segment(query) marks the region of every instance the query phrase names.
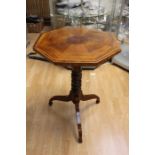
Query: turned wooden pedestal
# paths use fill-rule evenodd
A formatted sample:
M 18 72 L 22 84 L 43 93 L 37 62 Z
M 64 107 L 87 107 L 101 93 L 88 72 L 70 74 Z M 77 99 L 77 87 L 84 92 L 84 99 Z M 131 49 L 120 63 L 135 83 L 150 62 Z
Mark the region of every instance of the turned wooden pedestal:
M 72 70 L 72 74 L 71 78 L 72 76 L 71 90 L 68 96 L 56 96 L 52 97 L 49 101 L 49 105 L 51 106 L 52 105 L 54 100 L 67 101 L 65 102 L 72 101 L 75 106 L 76 114 L 76 116 L 78 131 L 79 136 L 78 141 L 81 142 L 82 142 L 82 130 L 80 118 L 80 111 L 79 106 L 80 100 L 84 101 L 92 99 L 96 99 L 96 103 L 99 103 L 100 102 L 100 98 L 97 95 L 93 94 L 85 95 L 82 93 L 81 86 L 82 71 L 81 67 L 74 67 Z
M 81 66 L 91 66 L 96 67 L 105 62 L 121 51 L 119 42 L 113 33 L 100 31 L 94 29 L 80 28 L 65 27 L 63 28 L 47 32 L 41 34 L 39 38 L 34 46 L 34 50 L 42 55 L 47 59 L 58 65 L 65 66 L 65 67 L 70 66 L 72 69 L 72 81 L 71 90 L 68 96 L 55 96 L 50 99 L 49 104 L 51 106 L 54 100 L 66 101 L 72 101 L 75 106 L 77 122 L 79 138 L 78 139 L 79 142 L 82 142 L 82 130 L 80 118 L 80 111 L 79 106 L 80 100 L 84 101 L 92 99 L 96 99 L 96 103 L 101 102 L 98 96 L 93 94 L 85 95 L 82 93 L 81 86 L 82 71 Z

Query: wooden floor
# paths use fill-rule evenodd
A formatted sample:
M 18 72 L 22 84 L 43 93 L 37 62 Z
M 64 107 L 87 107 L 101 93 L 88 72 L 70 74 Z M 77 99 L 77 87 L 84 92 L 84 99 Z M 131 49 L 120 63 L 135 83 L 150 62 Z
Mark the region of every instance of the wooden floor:
M 68 70 L 50 63 L 27 59 L 27 155 L 128 155 L 128 91 L 129 87 L 128 84 L 129 76 L 127 72 L 119 68 L 108 63 L 102 65 L 93 71 L 83 71 L 82 88 L 84 93 L 95 93 L 99 95 L 101 99 L 101 103 L 97 105 L 94 100 L 83 102 L 80 103 L 82 127 L 83 131 L 83 143 L 81 144 L 77 143 L 77 134 L 74 105 L 70 102 L 65 103 L 63 102 L 55 101 L 52 107 L 48 107 L 48 101 L 51 96 L 60 94 L 65 95 L 69 93 L 71 80 L 70 73 L 72 73 Z M 32 50 L 32 46 L 38 35 L 39 34 L 28 34 L 31 42 L 27 49 L 27 53 Z

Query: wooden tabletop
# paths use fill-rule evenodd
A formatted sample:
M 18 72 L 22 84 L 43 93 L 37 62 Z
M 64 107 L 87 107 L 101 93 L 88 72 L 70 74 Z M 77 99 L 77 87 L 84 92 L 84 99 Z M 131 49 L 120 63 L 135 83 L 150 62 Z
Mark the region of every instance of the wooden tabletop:
M 83 27 L 81 28 L 63 27 L 65 28 L 58 29 L 41 34 L 34 46 L 34 50 L 39 53 L 45 57 L 49 60 L 57 64 L 64 65 L 81 65 L 88 66 L 86 65 L 96 66 L 106 61 L 116 54 L 120 52 L 121 51 L 119 42 L 113 33 L 109 32 L 100 31 L 95 29 L 88 29 Z

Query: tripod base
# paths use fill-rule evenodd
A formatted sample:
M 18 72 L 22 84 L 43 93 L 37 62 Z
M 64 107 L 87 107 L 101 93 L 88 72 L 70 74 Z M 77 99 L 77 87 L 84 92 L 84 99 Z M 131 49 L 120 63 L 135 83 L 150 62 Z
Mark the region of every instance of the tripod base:
M 82 71 L 80 67 L 74 67 L 72 71 L 72 87 L 69 95 L 67 96 L 56 96 L 52 97 L 49 101 L 49 106 L 52 106 L 53 105 L 53 101 L 56 100 L 68 102 L 68 101 L 72 101 L 75 106 L 76 114 L 76 118 L 78 130 L 78 136 L 79 134 L 78 141 L 80 143 L 82 143 L 82 130 L 80 118 L 80 111 L 79 106 L 80 100 L 82 101 L 86 101 L 92 99 L 96 99 L 96 101 L 97 105 L 100 101 L 100 98 L 96 95 L 95 94 L 83 95 L 81 88 L 81 81 L 82 75 Z

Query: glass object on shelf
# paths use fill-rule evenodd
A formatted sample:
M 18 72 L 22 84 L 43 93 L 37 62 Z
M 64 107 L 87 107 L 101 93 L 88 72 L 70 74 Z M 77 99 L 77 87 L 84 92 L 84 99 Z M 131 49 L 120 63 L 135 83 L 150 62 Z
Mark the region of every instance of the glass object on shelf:
M 118 38 L 122 43 L 129 44 L 129 2 L 130 1 L 126 0 L 125 1 L 122 11 L 122 14 L 121 21 L 118 33 Z
M 55 1 L 55 5 L 53 16 L 58 16 L 56 15 L 62 16 L 62 17 L 65 21 L 65 25 L 78 26 L 84 25 L 89 28 L 95 28 L 103 30 L 113 31 L 117 33 L 118 33 L 120 20 L 121 18 L 123 2 L 125 0 L 54 0 Z M 62 24 L 64 26 L 63 21 Z
M 118 38 L 121 42 L 126 43 L 128 43 L 129 37 L 129 32 L 128 25 L 124 24 L 126 23 L 121 22 L 118 34 Z

